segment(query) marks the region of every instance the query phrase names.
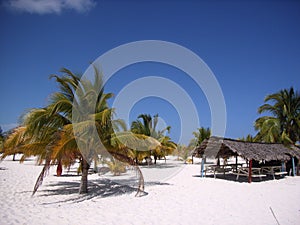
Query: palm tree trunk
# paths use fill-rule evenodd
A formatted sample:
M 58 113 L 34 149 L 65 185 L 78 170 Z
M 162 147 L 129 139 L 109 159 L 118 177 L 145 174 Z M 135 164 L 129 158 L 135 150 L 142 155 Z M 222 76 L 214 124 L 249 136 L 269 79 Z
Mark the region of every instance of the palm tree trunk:
M 61 161 L 59 161 L 57 167 L 57 171 L 56 169 L 57 176 L 61 176 L 62 172 L 62 166 Z
M 83 158 L 81 162 L 82 172 L 81 182 L 80 187 L 79 194 L 84 194 L 88 192 L 88 175 L 89 165 L 87 161 Z

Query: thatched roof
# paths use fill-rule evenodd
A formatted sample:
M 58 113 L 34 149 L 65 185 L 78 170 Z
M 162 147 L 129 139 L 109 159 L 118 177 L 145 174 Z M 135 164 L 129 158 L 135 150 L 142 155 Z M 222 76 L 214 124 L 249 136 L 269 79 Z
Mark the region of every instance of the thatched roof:
M 260 161 L 261 160 L 271 161 L 272 160 L 289 160 L 292 156 L 300 159 L 300 149 L 295 146 L 287 147 L 282 144 L 272 143 L 247 142 L 243 141 L 225 138 L 216 137 L 212 137 L 202 142 L 200 146 L 196 147 L 193 152 L 193 156 L 198 157 L 202 157 L 204 153 L 206 157 L 211 158 L 228 158 L 232 156 L 240 156 L 248 160 L 252 159 Z

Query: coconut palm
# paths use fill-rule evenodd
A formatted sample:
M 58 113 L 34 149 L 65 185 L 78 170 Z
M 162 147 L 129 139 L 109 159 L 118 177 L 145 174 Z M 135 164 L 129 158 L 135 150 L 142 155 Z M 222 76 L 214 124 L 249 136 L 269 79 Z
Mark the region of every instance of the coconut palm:
M 190 141 L 189 146 L 191 147 L 195 147 L 200 145 L 203 141 L 211 136 L 211 132 L 210 128 L 206 128 L 203 127 L 199 128 L 198 129 L 198 130 L 194 132 L 193 131 L 194 138 Z
M 282 142 L 287 144 L 293 142 L 286 133 L 285 130 L 281 131 L 279 119 L 274 117 L 268 116 L 264 116 L 259 118 L 255 121 L 255 129 L 259 131 L 254 138 L 254 141 L 260 141 L 270 143 L 278 143 Z
M 258 132 L 256 139 L 257 140 L 268 142 L 272 142 L 295 143 L 300 140 L 300 94 L 291 87 L 290 89 L 283 89 L 276 93 L 267 96 L 264 100 L 265 104 L 259 107 L 258 111 L 260 114 L 265 112 L 269 112 L 272 116 L 265 116 L 258 118 L 255 122 L 255 127 Z M 266 103 L 271 101 L 273 104 Z
M 95 69 L 95 76 L 93 82 L 81 79 L 70 71 L 66 69 L 62 69 L 63 76 L 52 75 L 51 77 L 56 79 L 59 86 L 60 91 L 55 93 L 51 97 L 50 103 L 47 107 L 40 109 L 34 109 L 25 114 L 23 118 L 23 126 L 15 131 L 9 138 L 5 149 L 5 153 L 2 158 L 17 151 L 23 152 L 23 159 L 29 156 L 37 155 L 39 164 L 45 162 L 44 166 L 37 180 L 33 193 L 33 195 L 41 184 L 51 165 L 56 164 L 62 164 L 65 166 L 70 166 L 79 160 L 82 173 L 80 188 L 79 193 L 87 193 L 88 189 L 87 177 L 91 161 L 97 159 L 100 154 L 104 157 L 112 156 L 119 161 L 132 165 L 137 170 L 140 180 L 137 194 L 143 191 L 144 185 L 143 177 L 141 172 L 130 155 L 130 149 L 125 145 L 135 146 L 131 140 L 141 145 L 137 140 L 138 135 L 120 134 L 116 136 L 115 132 L 120 127 L 124 129 L 124 123 L 120 120 L 112 120 L 113 109 L 108 107 L 107 100 L 113 95 L 104 93 L 101 74 Z M 123 138 L 122 143 L 118 140 Z M 146 139 L 146 136 L 139 139 Z M 153 149 L 153 144 L 149 146 Z
M 134 133 L 139 134 L 143 134 L 147 136 L 153 137 L 157 139 L 158 139 L 164 136 L 165 132 L 170 132 L 171 127 L 169 126 L 161 130 L 157 130 L 158 121 L 159 117 L 158 114 L 154 115 L 153 118 L 148 114 L 140 114 L 137 120 L 133 121 L 131 127 L 131 131 Z M 140 120 L 139 119 L 142 119 L 142 121 Z
M 250 134 L 249 134 L 245 137 L 239 138 L 239 140 L 247 142 L 254 142 L 255 141 L 254 137 Z
M 1 157 L 1 159 L 3 159 L 9 155 L 22 154 L 23 154 L 23 155 L 20 160 L 20 162 L 23 162 L 27 156 L 25 154 L 22 153 L 25 153 L 24 150 L 26 148 L 25 143 L 29 143 L 28 142 L 30 139 L 30 137 L 25 135 L 26 127 L 18 127 L 14 129 L 13 129 L 10 135 L 8 135 L 8 137 L 3 144 L 3 153 Z
M 161 130 L 157 130 L 158 122 L 158 118 L 159 120 L 158 114 L 154 115 L 153 118 L 148 114 L 142 114 L 140 115 L 139 115 L 137 120 L 133 121 L 131 125 L 131 131 L 135 134 L 142 134 L 155 139 L 159 141 L 162 144 L 148 152 L 136 152 L 136 158 L 143 158 L 148 157 L 152 154 L 154 158 L 154 164 L 156 164 L 157 159 L 160 158 L 165 158 L 165 156 L 169 154 L 176 149 L 176 145 L 175 143 L 171 141 L 170 137 L 166 136 L 165 135 L 166 132 L 170 132 L 171 127 L 169 126 Z M 142 157 L 140 155 L 138 154 L 142 154 Z
M 23 127 L 17 130 L 8 140 L 5 153 L 2 158 L 16 151 L 23 152 L 23 158 L 33 155 L 37 155 L 39 164 L 45 160 L 45 165 L 36 183 L 34 193 L 41 183 L 44 177 L 51 165 L 61 163 L 66 166 L 70 166 L 76 159 L 80 160 L 82 171 L 82 178 L 81 182 L 80 193 L 87 193 L 87 178 L 90 156 L 94 157 L 96 144 L 93 139 L 89 138 L 89 130 L 95 125 L 103 135 L 102 131 L 108 127 L 108 122 L 111 117 L 111 110 L 105 101 L 113 95 L 104 93 L 102 85 L 102 80 L 99 74 L 95 73 L 94 83 L 86 81 L 81 81 L 80 78 L 67 69 L 63 69 L 63 76 L 52 75 L 51 77 L 56 79 L 59 86 L 60 91 L 55 93 L 51 97 L 50 103 L 47 107 L 40 109 L 34 109 L 25 114 L 23 118 Z M 73 115 L 74 110 L 85 110 L 91 114 L 85 114 L 86 118 L 77 123 L 73 123 Z M 92 98 L 96 99 L 94 112 L 91 111 L 89 102 Z M 75 126 L 81 128 L 82 134 L 75 136 L 73 132 Z M 80 144 L 94 151 L 85 152 L 86 148 L 79 148 Z M 97 89 L 101 91 L 95 95 Z
M 152 153 L 154 157 L 154 161 L 155 165 L 156 163 L 157 158 L 164 158 L 166 163 L 166 156 L 172 154 L 177 147 L 177 144 L 171 140 L 172 139 L 168 136 L 163 136 L 158 139 L 158 140 L 161 144 L 161 146 L 159 146 L 152 151 Z

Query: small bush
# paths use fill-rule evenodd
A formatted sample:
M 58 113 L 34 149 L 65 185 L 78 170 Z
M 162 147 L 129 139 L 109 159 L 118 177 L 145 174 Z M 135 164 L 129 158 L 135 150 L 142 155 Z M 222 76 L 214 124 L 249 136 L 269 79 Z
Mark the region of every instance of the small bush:
M 122 174 L 120 173 L 125 173 L 126 171 L 126 164 L 121 162 L 117 160 L 112 159 L 112 161 L 107 162 L 108 165 L 111 172 L 112 172 L 114 176 L 118 176 Z

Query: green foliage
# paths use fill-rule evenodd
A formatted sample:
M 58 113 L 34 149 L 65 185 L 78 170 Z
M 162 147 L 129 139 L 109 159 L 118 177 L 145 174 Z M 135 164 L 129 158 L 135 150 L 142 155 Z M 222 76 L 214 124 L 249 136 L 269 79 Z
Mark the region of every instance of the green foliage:
M 255 140 L 253 136 L 249 134 L 245 137 L 239 138 L 239 140 L 247 142 L 254 142 Z
M 193 131 L 194 138 L 190 141 L 189 146 L 193 148 L 194 147 L 199 146 L 203 141 L 211 136 L 211 132 L 210 128 L 206 128 L 203 127 L 199 128 L 198 129 L 198 130 L 194 132 Z
M 158 114 L 157 114 L 152 117 L 151 116 L 151 115 L 146 114 L 142 114 L 140 115 L 139 115 L 137 120 L 133 121 L 131 125 L 131 130 L 133 133 L 140 134 L 144 134 L 144 135 L 152 137 L 158 140 L 160 138 L 164 137 L 166 132 L 170 132 L 171 127 L 169 126 L 161 130 L 157 130 L 158 120 Z M 142 121 L 140 120 L 138 119 L 142 119 Z
M 56 80 L 60 90 L 51 96 L 49 104 L 44 108 L 32 109 L 22 117 L 22 127 L 16 129 L 5 144 L 5 152 L 2 157 L 3 158 L 10 154 L 21 153 L 23 154 L 22 160 L 33 155 L 38 157 L 38 164 L 46 162 L 42 172 L 38 179 L 35 189 L 36 190 L 50 166 L 60 162 L 67 167 L 73 164 L 78 158 L 83 164 L 82 169 L 88 170 L 89 164 L 104 146 L 99 143 L 99 138 L 95 139 L 91 132 L 99 134 L 101 140 L 108 144 L 106 140 L 110 135 L 113 130 L 111 115 L 113 110 L 108 107 L 107 100 L 113 96 L 109 93 L 104 93 L 102 77 L 95 68 L 95 74 L 94 81 L 82 80 L 68 69 L 62 69 L 63 76 L 53 75 L 50 76 Z M 76 126 L 76 134 L 73 133 Z M 87 191 L 87 187 L 82 187 L 86 189 L 83 193 Z M 96 126 L 96 131 L 92 128 Z M 83 171 L 83 175 L 88 173 Z M 83 179 L 87 180 L 87 176 Z
M 169 126 L 161 130 L 157 130 L 158 120 L 158 114 L 157 114 L 152 117 L 151 116 L 151 115 L 146 114 L 143 114 L 139 115 L 137 120 L 133 121 L 131 125 L 131 131 L 136 134 L 141 134 L 155 139 L 161 143 L 154 148 L 152 148 L 146 155 L 145 152 L 135 152 L 135 155 L 136 159 L 141 158 L 140 154 L 145 157 L 150 155 L 150 154 L 154 156 L 154 163 L 156 163 L 156 159 L 159 158 L 165 158 L 165 157 L 173 152 L 177 145 L 173 142 L 171 141 L 170 137 L 165 135 L 166 132 L 170 132 L 171 127 Z
M 255 121 L 255 128 L 258 132 L 254 140 L 266 142 L 280 142 L 288 144 L 293 143 L 293 144 L 300 140 L 300 94 L 292 88 L 288 89 L 283 89 L 276 93 L 267 96 L 264 100 L 265 104 L 259 107 L 258 110 L 259 114 L 266 112 L 270 113 L 272 116 L 263 116 L 259 118 Z M 272 102 L 270 104 L 266 102 Z
M 120 161 L 113 158 L 112 157 L 111 161 L 107 161 L 107 163 L 111 172 L 112 172 L 114 176 L 118 176 L 122 174 L 120 173 L 125 173 L 126 171 L 126 164 Z

